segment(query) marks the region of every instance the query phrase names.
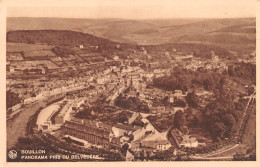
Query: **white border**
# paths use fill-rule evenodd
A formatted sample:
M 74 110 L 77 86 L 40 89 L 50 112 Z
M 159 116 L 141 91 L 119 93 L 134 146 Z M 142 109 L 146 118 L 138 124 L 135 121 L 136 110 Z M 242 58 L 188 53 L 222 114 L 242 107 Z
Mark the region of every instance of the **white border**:
M 0 93 L 1 97 L 0 112 L 1 113 L 0 118 L 0 167 L 4 166 L 13 167 L 22 166 L 30 167 L 41 166 L 39 167 L 46 166 L 67 166 L 71 167 L 86 166 L 106 166 L 110 167 L 117 166 L 133 166 L 137 167 L 142 166 L 142 167 L 147 166 L 180 166 L 184 167 L 189 166 L 198 167 L 207 166 L 205 167 L 213 166 L 220 167 L 218 166 L 240 167 L 238 166 L 245 167 L 257 167 L 260 159 L 259 146 L 259 140 L 257 140 L 257 162 L 246 162 L 224 161 L 195 161 L 177 162 L 173 161 L 169 162 L 113 162 L 17 162 L 19 163 L 11 162 L 7 163 L 6 160 L 6 113 L 5 109 L 6 101 L 5 95 L 6 83 L 6 65 L 5 67 L 6 59 L 6 15 L 6 1 L 0 1 L 0 64 L 1 62 L 0 75 L 1 80 L 0 89 Z M 257 24 L 257 41 L 256 39 L 257 52 L 256 50 L 257 55 L 260 54 L 260 41 L 259 43 L 260 36 L 259 29 L 260 25 L 259 21 L 260 1 L 257 0 L 257 8 L 256 12 Z M 259 83 L 258 70 L 259 72 L 259 59 L 257 56 L 257 91 L 260 92 Z M 257 134 L 257 139 L 259 139 L 259 113 L 257 112 Z M 259 107 L 259 98 L 258 93 L 256 98 L 257 104 L 257 111 L 258 111 Z

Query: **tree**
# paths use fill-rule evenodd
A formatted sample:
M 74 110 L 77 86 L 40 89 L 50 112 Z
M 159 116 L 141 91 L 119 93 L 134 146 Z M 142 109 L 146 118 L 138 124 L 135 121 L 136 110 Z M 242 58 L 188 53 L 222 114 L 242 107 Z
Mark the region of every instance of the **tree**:
M 168 102 L 169 98 L 170 97 L 166 96 L 162 99 L 162 103 L 166 105 Z
M 213 86 L 213 84 L 212 80 L 208 79 L 207 79 L 203 81 L 203 85 L 205 90 L 211 90 Z
M 133 141 L 134 140 L 134 136 L 135 135 L 131 134 L 129 136 L 129 141 Z
M 223 121 L 225 124 L 226 125 L 231 129 L 235 127 L 236 123 L 236 120 L 232 114 L 225 114 L 223 118 Z
M 120 114 L 118 118 L 118 122 L 123 123 L 126 121 L 128 121 L 127 116 L 128 115 L 121 113 L 123 114 Z
M 68 47 L 55 47 L 51 49 L 53 53 L 54 52 L 57 56 L 64 57 L 71 55 L 74 55 L 75 53 L 76 52 L 72 49 Z
M 194 91 L 192 92 L 187 94 L 186 99 L 187 102 L 190 107 L 192 107 L 196 108 L 198 105 L 199 98 L 198 97 L 195 93 Z
M 216 141 L 217 141 L 221 138 L 222 138 L 224 134 L 226 129 L 225 125 L 221 122 L 217 122 L 213 124 L 212 131 L 211 131 L 212 133 L 211 134 L 213 135 L 213 139 Z
M 140 160 L 142 160 L 143 162 L 144 158 L 144 152 L 143 149 L 140 153 Z
M 225 78 L 221 78 L 219 82 L 220 88 L 223 89 L 223 87 L 226 83 L 226 82 Z
M 122 147 L 122 153 L 125 154 L 126 154 L 127 150 L 129 147 L 129 146 L 126 142 Z
M 174 126 L 180 130 L 182 126 L 186 126 L 187 122 L 186 124 L 186 120 L 184 112 L 183 112 L 179 110 L 179 112 L 178 110 L 175 114 L 174 121 Z
M 17 93 L 13 92 L 10 90 L 9 89 L 6 93 L 6 109 L 7 109 L 21 102 L 21 99 Z
M 185 107 L 186 106 L 186 102 L 184 100 L 178 99 L 179 100 L 175 101 L 173 105 L 177 107 Z

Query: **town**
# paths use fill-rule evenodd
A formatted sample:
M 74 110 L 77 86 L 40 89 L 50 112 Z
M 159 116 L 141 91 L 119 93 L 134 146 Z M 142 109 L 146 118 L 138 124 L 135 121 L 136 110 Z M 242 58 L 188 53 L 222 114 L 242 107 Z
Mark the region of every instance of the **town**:
M 164 50 L 153 50 L 152 46 L 129 46 L 118 43 L 87 45 L 83 42 L 70 46 L 34 40 L 33 38 L 26 42 L 16 37 L 24 32 L 9 32 L 7 44 L 7 62 L 6 66 L 7 74 L 7 122 L 17 118 L 22 114 L 25 107 L 47 101 L 47 105 L 38 110 L 32 111 L 32 118 L 25 122 L 25 126 L 31 134 L 36 134 L 42 139 L 64 143 L 60 148 L 55 148 L 53 153 L 61 153 L 57 150 L 66 150 L 71 151 L 74 146 L 73 152 L 94 150 L 100 153 L 99 158 L 103 155 L 103 160 L 125 160 L 129 161 L 148 160 L 195 160 L 214 159 L 218 149 L 228 150 L 238 143 L 243 143 L 246 125 L 255 104 L 255 50 L 238 60 L 231 59 L 217 48 L 208 48 L 198 53 L 193 49 L 179 49 L 178 45 L 167 46 Z M 255 155 L 253 150 L 255 143 L 242 145 L 246 152 L 245 156 L 251 157 Z M 239 154 L 235 151 L 228 155 L 234 156 Z M 99 150 L 105 150 L 102 154 Z M 9 146 L 15 147 L 15 144 Z M 205 56 L 201 56 L 202 52 Z

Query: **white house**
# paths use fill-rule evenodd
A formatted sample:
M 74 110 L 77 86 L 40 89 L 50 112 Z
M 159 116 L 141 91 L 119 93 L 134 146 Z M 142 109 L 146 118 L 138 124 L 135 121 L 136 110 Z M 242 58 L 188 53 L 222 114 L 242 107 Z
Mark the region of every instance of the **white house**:
M 168 130 L 167 131 L 161 132 L 155 131 L 149 135 L 144 139 L 141 141 L 141 145 L 144 147 L 151 147 L 157 150 L 157 151 L 161 151 L 166 150 L 170 148 L 172 146 L 170 142 L 167 138 Z
M 112 128 L 112 133 L 115 135 L 113 136 L 117 138 L 123 136 L 126 132 L 127 134 L 127 130 L 115 127 L 114 125 Z
M 181 143 L 180 142 L 180 146 L 189 147 L 198 147 L 198 140 L 197 142 L 196 138 L 192 137 L 189 136 L 191 135 L 183 135 L 183 137 L 182 135 L 183 139 Z
M 120 58 L 118 56 L 114 56 L 113 58 L 114 60 L 118 60 Z
M 126 161 L 133 161 L 134 159 L 134 155 L 130 152 L 127 150 L 126 157 Z

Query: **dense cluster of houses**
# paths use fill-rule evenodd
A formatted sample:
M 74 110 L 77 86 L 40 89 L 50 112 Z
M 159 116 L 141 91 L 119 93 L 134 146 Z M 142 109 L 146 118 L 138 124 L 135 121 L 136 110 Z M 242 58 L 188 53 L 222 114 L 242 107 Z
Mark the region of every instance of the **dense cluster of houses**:
M 139 157 L 142 152 L 146 156 L 150 156 L 154 155 L 157 151 L 164 151 L 173 148 L 177 149 L 181 147 L 198 147 L 198 142 L 195 138 L 185 134 L 176 129 L 171 129 L 171 127 L 163 131 L 162 131 L 156 127 L 140 114 L 135 112 L 129 119 L 127 124 L 120 124 L 122 123 L 112 124 L 104 123 L 96 120 L 92 120 L 78 119 L 74 118 L 62 124 L 61 129 L 63 135 L 68 137 L 74 137 L 74 140 L 81 139 L 86 141 L 91 144 L 99 146 L 105 148 L 112 148 L 117 149 L 122 148 L 126 143 L 128 146 L 128 150 L 135 155 Z M 132 123 L 136 118 L 140 118 L 145 123 L 143 127 L 139 126 L 133 126 Z M 169 136 L 174 136 L 170 138 L 169 140 Z
M 71 113 L 75 112 L 75 107 L 79 112 L 82 108 L 82 104 L 90 106 L 96 101 L 98 96 L 103 95 L 107 101 L 111 101 L 109 105 L 114 106 L 114 101 L 120 94 L 125 98 L 135 97 L 143 101 L 147 104 L 150 111 L 147 115 L 155 115 L 161 117 L 161 115 L 173 115 L 179 110 L 184 112 L 187 106 L 183 106 L 165 105 L 162 101 L 166 99 L 168 103 L 172 104 L 180 100 L 185 102 L 185 98 L 188 92 L 182 92 L 181 90 L 167 91 L 148 86 L 154 79 L 162 76 L 171 74 L 171 68 L 177 66 L 182 66 L 188 69 L 196 71 L 200 68 L 222 72 L 228 68 L 226 64 L 220 61 L 218 56 L 211 52 L 211 60 L 203 61 L 199 58 L 196 58 L 191 54 L 184 55 L 174 49 L 173 53 L 165 52 L 161 61 L 155 60 L 148 54 L 144 47 L 139 50 L 139 55 L 135 52 L 124 61 L 116 54 L 109 60 L 95 53 L 84 53 L 77 55 L 72 55 L 62 58 L 51 55 L 47 60 L 29 60 L 17 53 L 9 54 L 7 59 L 8 75 L 18 74 L 23 74 L 27 70 L 28 74 L 40 74 L 43 76 L 47 73 L 51 73 L 55 74 L 68 72 L 71 70 L 84 70 L 84 76 L 72 76 L 69 78 L 57 78 L 22 80 L 7 79 L 7 88 L 17 93 L 23 98 L 22 102 L 13 108 L 20 108 L 22 103 L 27 104 L 57 94 L 64 93 L 72 95 L 67 97 L 68 101 L 61 106 L 58 110 L 53 112 L 41 126 L 41 130 L 47 130 L 51 124 L 59 124 L 63 135 L 77 141 L 83 141 L 106 148 L 122 148 L 125 144 L 129 145 L 127 155 L 133 155 L 140 156 L 141 153 L 147 156 L 153 156 L 156 152 L 167 150 L 171 148 L 192 147 L 197 147 L 199 144 L 195 137 L 183 133 L 177 129 L 170 126 L 161 130 L 153 121 L 146 118 L 143 113 L 131 112 L 131 116 L 127 122 L 121 123 L 111 124 L 95 120 L 77 119 L 73 117 Z M 196 92 L 197 94 L 201 93 L 201 97 L 211 97 L 211 92 Z M 143 126 L 132 125 L 138 118 L 143 124 Z M 83 92 L 82 97 L 74 97 L 73 94 Z M 79 47 L 82 51 L 85 47 L 81 45 Z M 145 65 L 148 70 L 140 66 Z M 119 49 L 120 45 L 114 46 Z M 134 62 L 137 65 L 130 65 Z

